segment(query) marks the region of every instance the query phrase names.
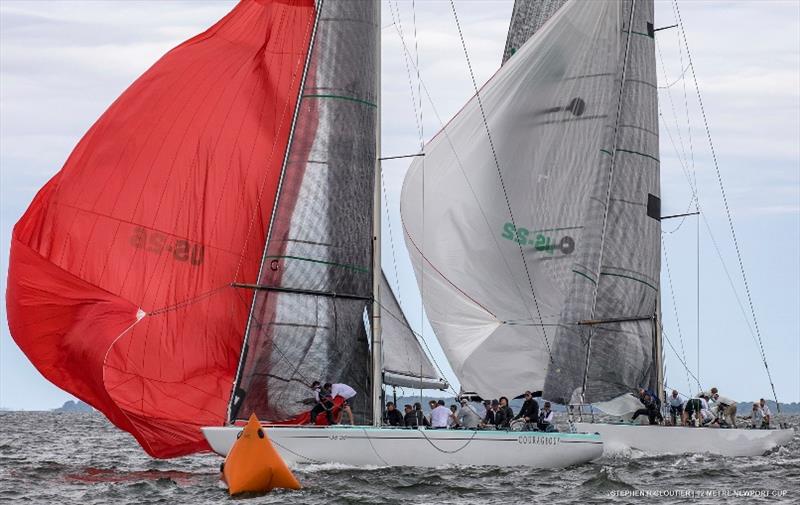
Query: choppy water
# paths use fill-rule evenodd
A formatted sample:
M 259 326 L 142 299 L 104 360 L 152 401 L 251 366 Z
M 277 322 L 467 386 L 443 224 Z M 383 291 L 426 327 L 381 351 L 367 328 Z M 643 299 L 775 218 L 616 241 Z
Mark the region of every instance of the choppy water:
M 704 455 L 648 457 L 641 456 L 606 458 L 591 463 L 562 470 L 542 470 L 491 468 L 461 468 L 413 469 L 383 468 L 361 469 L 327 465 L 303 466 L 294 471 L 305 488 L 301 491 L 277 491 L 266 495 L 236 499 L 238 503 L 269 504 L 452 504 L 535 503 L 561 504 L 606 502 L 625 503 L 800 503 L 800 436 L 796 434 L 791 444 L 764 456 L 748 458 L 723 458 Z M 129 435 L 116 429 L 101 415 L 40 412 L 0 412 L 0 502 L 47 504 L 84 504 L 226 503 L 231 499 L 218 483 L 219 457 L 208 454 L 169 460 L 150 459 Z M 670 491 L 678 489 L 706 490 L 717 495 L 703 498 L 630 496 L 638 490 Z M 800 425 L 800 415 L 787 418 L 794 427 Z M 767 496 L 741 496 L 756 491 L 764 492 Z

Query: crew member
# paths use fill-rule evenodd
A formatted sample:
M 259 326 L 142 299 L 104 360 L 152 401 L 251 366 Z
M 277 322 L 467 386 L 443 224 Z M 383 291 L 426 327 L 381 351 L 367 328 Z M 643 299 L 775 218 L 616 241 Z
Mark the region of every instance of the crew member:
M 523 419 L 527 423 L 535 423 L 538 421 L 539 407 L 537 400 L 532 395 L 531 391 L 525 391 L 524 396 L 524 402 L 520 411 L 514 418 L 514 420 Z
M 349 385 L 340 383 L 331 384 L 329 383 L 325 385 L 330 387 L 331 395 L 332 399 L 338 396 L 343 399 L 341 409 L 348 414 L 350 425 L 354 425 L 354 418 L 350 404 L 350 400 L 356 395 L 356 391 Z
M 545 402 L 542 410 L 539 414 L 539 418 L 537 424 L 537 426 L 540 431 L 551 432 L 556 431 L 554 424 L 554 414 L 551 408 L 550 402 Z

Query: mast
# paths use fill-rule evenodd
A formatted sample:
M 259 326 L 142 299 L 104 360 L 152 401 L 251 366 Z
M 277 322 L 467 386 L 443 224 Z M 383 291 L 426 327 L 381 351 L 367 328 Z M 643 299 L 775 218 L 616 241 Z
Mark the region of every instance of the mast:
M 374 1 L 371 6 L 375 9 L 376 31 L 376 68 L 375 77 L 376 81 L 377 115 L 375 126 L 375 138 L 376 146 L 374 191 L 373 202 L 373 249 L 372 276 L 373 288 L 371 345 L 372 353 L 371 361 L 372 419 L 372 426 L 380 426 L 382 418 L 381 388 L 382 384 L 382 346 L 380 297 L 381 271 L 381 154 L 381 86 L 381 5 L 379 1 Z

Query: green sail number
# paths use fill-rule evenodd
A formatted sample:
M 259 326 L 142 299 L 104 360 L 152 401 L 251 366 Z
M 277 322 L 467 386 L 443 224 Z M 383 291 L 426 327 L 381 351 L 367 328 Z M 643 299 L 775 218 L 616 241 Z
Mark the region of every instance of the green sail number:
M 574 249 L 575 243 L 573 238 L 565 235 L 559 240 L 545 234 L 532 231 L 522 227 L 517 228 L 513 223 L 509 222 L 504 224 L 501 236 L 505 239 L 513 241 L 521 245 L 532 245 L 536 251 L 545 252 L 553 255 L 557 250 L 566 255 L 570 254 Z

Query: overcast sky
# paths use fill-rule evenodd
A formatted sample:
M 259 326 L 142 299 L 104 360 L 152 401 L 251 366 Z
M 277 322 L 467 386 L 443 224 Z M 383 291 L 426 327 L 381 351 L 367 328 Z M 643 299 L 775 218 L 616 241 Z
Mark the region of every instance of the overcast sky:
M 800 1 L 682 1 L 679 5 L 733 217 L 767 358 L 781 401 L 800 401 L 800 139 Z M 37 191 L 59 169 L 78 140 L 110 103 L 163 53 L 212 24 L 234 6 L 230 1 L 3 2 L 0 8 L 0 271 L 5 286 L 11 230 Z M 682 166 L 696 171 L 701 205 L 722 257 L 721 261 L 705 226 L 701 225 L 700 377 L 704 386 L 716 385 L 728 395 L 741 400 L 770 395 L 769 384 L 749 327 L 753 326 L 698 104 L 685 49 L 679 49 L 679 31 L 674 28 L 657 33 L 659 81 L 660 89 L 662 200 L 664 214 L 686 212 L 692 196 Z M 382 101 L 383 155 L 406 154 L 418 151 L 420 136 L 414 112 L 418 82 L 414 70 L 409 78 L 399 34 L 401 30 L 411 53 L 418 46 L 420 75 L 431 100 L 422 91 L 422 138 L 429 139 L 472 95 L 472 86 L 448 1 L 417 0 L 415 17 L 409 1 L 383 2 Z M 665 268 L 662 277 L 662 307 L 667 337 L 696 374 L 697 352 L 696 219 L 688 219 L 676 231 L 679 221 L 664 222 L 664 239 L 675 296 L 674 303 Z M 422 315 L 418 292 L 399 225 L 399 192 L 408 161 L 394 161 L 384 164 L 388 208 L 384 216 L 383 263 L 413 327 L 422 332 L 451 383 L 458 385 Z M 43 410 L 57 406 L 72 397 L 44 380 L 22 354 L 9 336 L 3 299 L 0 333 L 0 407 Z M 512 7 L 512 1 L 460 1 L 456 4 L 479 85 L 499 67 Z M 697 389 L 666 342 L 667 382 L 683 391 Z M 675 24 L 672 1 L 656 1 L 656 27 Z

